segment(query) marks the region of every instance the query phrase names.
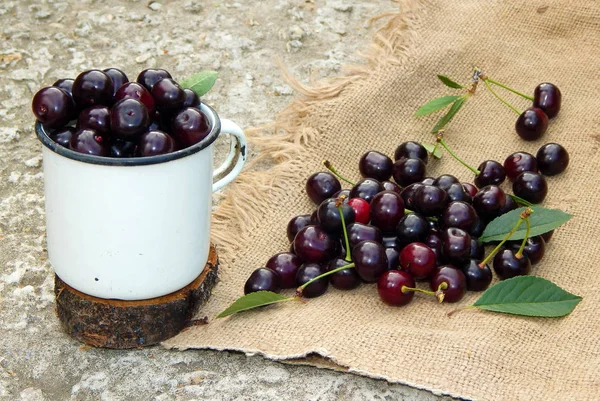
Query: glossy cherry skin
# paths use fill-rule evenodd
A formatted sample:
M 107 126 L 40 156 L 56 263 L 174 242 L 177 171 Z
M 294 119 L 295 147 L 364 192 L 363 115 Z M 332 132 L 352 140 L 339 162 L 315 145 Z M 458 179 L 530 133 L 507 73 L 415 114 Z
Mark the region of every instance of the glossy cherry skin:
M 139 101 L 134 99 L 128 98 L 115 103 L 110 110 L 110 124 L 113 134 L 119 138 L 128 141 L 133 141 L 138 139 L 147 129 L 150 123 L 149 115 L 146 107 Z
M 480 218 L 489 221 L 498 216 L 501 210 L 505 206 L 506 200 L 506 194 L 501 188 L 495 185 L 489 185 L 480 189 L 473 199 L 473 206 Z
M 198 107 L 200 104 L 200 99 L 198 95 L 193 90 L 186 88 L 183 89 L 183 90 L 185 94 L 185 100 L 183 105 L 184 109 L 186 107 Z
M 434 181 L 435 183 L 435 178 L 431 177 L 425 177 L 424 179 L 420 181 L 421 184 L 428 185 L 433 185 Z
M 262 267 L 264 268 L 259 268 L 253 271 L 250 276 L 247 280 L 244 287 L 244 294 L 246 295 L 250 293 L 261 291 L 269 291 L 277 293 L 281 291 L 280 280 L 278 275 L 275 271 Z
M 130 98 L 138 100 L 145 105 L 150 115 L 153 115 L 156 109 L 156 107 L 154 99 L 150 93 L 145 87 L 140 84 L 136 82 L 128 82 L 121 86 L 116 92 L 114 96 L 115 102 L 125 99 Z
M 338 235 L 342 234 L 343 228 L 341 214 L 336 204 L 337 200 L 332 198 L 324 200 L 317 210 L 317 215 L 321 228 L 322 228 L 329 233 L 334 235 Z M 340 205 L 343 215 L 345 224 L 348 225 L 355 222 L 355 211 L 347 204 L 343 203 Z
M 402 287 L 414 288 L 416 284 L 414 279 L 408 272 L 396 270 L 391 270 L 384 273 L 377 282 L 377 289 L 381 300 L 385 303 L 392 306 L 402 306 L 407 304 L 414 298 L 414 291 L 409 291 L 403 292 Z
M 459 201 L 455 201 L 448 204 L 442 213 L 439 220 L 441 226 L 445 228 L 456 227 L 470 233 L 473 229 L 478 220 L 478 216 L 474 208 L 468 203 Z
M 505 205 L 500 209 L 499 214 L 500 215 L 507 213 L 512 210 L 517 209 L 519 205 L 513 199 L 509 194 L 505 194 Z
M 70 141 L 69 148 L 74 151 L 90 155 L 101 156 L 109 156 L 110 152 L 109 143 L 107 139 L 97 134 L 94 130 L 86 129 L 80 129 L 73 134 Z
M 452 184 L 456 183 L 460 183 L 460 181 L 454 176 L 448 174 L 445 174 L 438 176 L 434 181 L 432 185 L 436 186 L 446 191 Z
M 500 279 L 503 280 L 517 276 L 530 274 L 531 269 L 531 263 L 529 259 L 526 255 L 522 255 L 521 258 L 517 258 L 516 255 L 517 251 L 503 247 L 502 247 L 494 257 L 493 260 L 493 266 L 494 270 Z
M 471 247 L 471 237 L 468 232 L 465 231 L 458 228 L 448 228 L 443 230 L 441 234 L 443 244 L 442 251 L 444 258 L 452 263 L 456 263 L 459 264 L 469 258 Z
M 296 235 L 294 239 L 294 250 L 296 255 L 301 258 L 302 261 L 310 263 L 326 263 L 336 256 L 338 250 L 337 239 L 329 234 L 321 228 L 317 226 L 310 225 L 301 229 Z
M 527 171 L 532 172 L 538 172 L 538 165 L 536 157 L 529 153 L 525 152 L 515 152 L 507 157 L 504 162 L 503 165 L 507 176 L 510 181 L 514 181 L 515 178 L 523 172 Z
M 368 202 L 361 198 L 351 198 L 347 200 L 347 204 L 354 210 L 355 214 L 355 222 L 363 223 L 364 224 L 368 224 L 370 220 L 370 206 Z
M 398 223 L 404 215 L 404 203 L 400 194 L 390 191 L 382 191 L 374 196 L 370 204 L 370 209 L 371 225 L 378 227 L 384 234 L 390 234 L 394 233 Z
M 535 88 L 533 106 L 541 109 L 547 116 L 550 119 L 556 116 L 560 110 L 562 97 L 561 93 L 558 87 L 550 83 L 541 83 Z
M 366 178 L 357 182 L 350 192 L 350 198 L 361 198 L 370 203 L 374 196 L 379 192 L 383 191 L 383 187 L 379 181 L 375 179 L 370 178 Z
M 341 290 L 351 290 L 358 287 L 360 285 L 361 281 L 355 268 L 348 268 L 339 271 L 328 276 L 330 284 L 335 288 Z M 333 270 L 337 268 L 345 266 L 351 263 L 342 258 L 336 258 L 331 261 L 327 266 L 327 271 Z
M 471 239 L 471 244 L 470 248 L 469 257 L 470 259 L 474 259 L 483 260 L 485 252 L 485 248 L 483 243 L 478 240 L 478 239 L 472 236 Z
M 429 234 L 426 238 L 424 242 L 429 248 L 433 250 L 436 255 L 438 263 L 441 261 L 442 253 L 442 249 L 443 243 L 440 232 L 431 232 L 431 230 Z
M 325 273 L 326 269 L 319 264 L 315 263 L 305 263 L 298 269 L 296 277 L 296 284 L 298 287 L 319 276 Z M 327 291 L 329 284 L 329 277 L 323 277 L 308 285 L 302 292 L 302 296 L 306 298 L 313 298 L 322 295 Z
M 539 148 L 536 154 L 536 159 L 538 163 L 540 172 L 547 176 L 551 176 L 556 175 L 564 171 L 567 167 L 569 163 L 569 155 L 565 148 L 559 144 L 555 143 L 548 143 Z
M 458 183 L 452 183 L 446 191 L 447 197 L 447 202 L 462 201 L 471 204 L 473 196 L 465 189 L 464 184 Z M 475 187 L 475 193 L 478 191 Z
M 546 197 L 548 190 L 547 182 L 544 176 L 538 173 L 524 172 L 517 177 L 513 183 L 513 193 L 517 196 L 530 202 L 536 204 L 541 203 Z
M 489 287 L 492 280 L 492 271 L 486 263 L 483 268 L 479 266 L 480 259 L 470 258 L 466 263 L 461 266 L 461 270 L 465 276 L 466 282 L 467 290 L 472 291 L 482 291 Z
M 120 158 L 133 157 L 135 156 L 137 146 L 137 142 L 131 141 L 126 141 L 113 137 L 110 140 L 110 157 Z
M 534 236 L 527 239 L 523 252 L 529 259 L 532 266 L 538 264 L 542 259 L 545 253 L 545 241 L 542 236 Z M 516 240 L 514 241 L 509 241 L 509 247 L 516 252 L 519 250 L 523 240 Z
M 388 262 L 388 266 L 387 269 L 390 270 L 398 270 L 400 266 L 399 251 L 398 249 L 391 247 L 386 247 L 385 250 Z
M 397 184 L 391 181 L 382 181 L 381 183 L 383 187 L 383 190 L 390 191 L 392 191 L 400 194 L 402 192 L 402 188 Z
M 416 158 L 402 158 L 394 163 L 392 175 L 395 181 L 401 186 L 405 186 L 421 181 L 425 177 L 426 167 L 422 159 Z
M 274 255 L 268 260 L 265 266 L 279 274 L 281 288 L 296 288 L 296 275 L 298 270 L 302 264 L 302 260 L 294 254 L 287 252 L 282 252 Z
M 506 175 L 504 168 L 501 164 L 493 160 L 486 160 L 479 165 L 478 169 L 480 173 L 475 177 L 474 182 L 477 187 L 481 188 L 488 185 L 498 185 L 505 181 Z
M 293 217 L 288 223 L 287 228 L 287 237 L 290 242 L 293 241 L 298 231 L 311 223 L 311 219 L 310 215 L 301 215 Z
M 66 92 L 72 97 L 72 89 L 74 81 L 73 79 L 60 79 L 55 82 L 54 82 L 52 86 L 62 89 Z
M 544 112 L 540 109 L 535 107 L 532 107 L 525 110 L 518 118 L 515 125 L 515 128 L 519 136 L 523 139 L 529 141 L 533 141 L 539 139 L 546 132 L 548 124 L 548 118 Z
M 189 107 L 178 112 L 175 116 L 171 124 L 171 133 L 176 140 L 184 148 L 191 146 L 203 140 L 210 132 L 211 128 L 207 118 L 198 108 Z
M 44 127 L 51 128 L 61 128 L 77 115 L 73 100 L 66 91 L 57 87 L 45 87 L 38 91 L 35 95 L 32 102 L 32 111 L 36 118 L 41 122 Z
M 436 255 L 426 244 L 417 242 L 409 244 L 403 248 L 399 255 L 400 259 L 400 265 L 402 269 L 410 273 L 417 280 L 430 277 L 434 270 L 436 265 Z
M 155 101 L 157 109 L 163 111 L 172 112 L 183 108 L 186 98 L 185 92 L 183 90 L 176 81 L 170 78 L 163 78 L 155 83 L 151 90 L 151 93 Z
M 384 181 L 389 179 L 392 174 L 393 164 L 394 164 L 390 158 L 384 154 L 376 151 L 369 151 L 360 158 L 359 165 L 359 170 L 362 176 L 366 178 L 373 178 L 379 181 Z
M 424 242 L 430 230 L 429 223 L 425 217 L 416 213 L 411 213 L 406 215 L 401 219 L 396 228 L 396 232 L 399 245 L 401 248 L 413 242 Z
M 69 147 L 69 144 L 72 137 L 76 130 L 71 127 L 64 127 L 53 131 L 49 136 L 53 140 L 57 143 L 65 147 Z
M 432 185 L 423 185 L 416 189 L 414 195 L 413 204 L 414 210 L 424 216 L 428 217 L 435 216 L 442 212 L 446 206 L 447 202 L 447 193 L 442 189 Z
M 360 223 L 353 223 L 347 226 L 348 239 L 351 247 L 352 248 L 362 241 L 370 240 L 375 242 L 382 243 L 383 239 L 381 232 L 377 227 Z
M 81 109 L 96 105 L 111 105 L 114 91 L 113 82 L 109 76 L 102 71 L 96 69 L 85 71 L 78 75 L 74 81 L 72 91 L 73 98 L 78 108 Z
M 466 182 L 461 184 L 464 189 L 471 197 L 472 198 L 475 196 L 479 189 L 472 184 Z
M 139 138 L 136 152 L 138 156 L 144 157 L 153 156 L 171 153 L 176 150 L 175 142 L 171 136 L 164 132 L 160 131 L 150 131 L 145 133 Z
M 170 73 L 163 69 L 146 69 L 141 71 L 136 80 L 136 81 L 144 86 L 148 91 L 152 91 L 152 89 L 157 82 L 164 78 L 172 78 Z
M 81 111 L 78 117 L 77 128 L 80 129 L 93 129 L 98 135 L 109 136 L 111 131 L 110 120 L 110 109 L 105 106 L 92 106 Z
M 467 289 L 467 283 L 466 278 L 463 272 L 457 268 L 451 265 L 444 265 L 436 269 L 430 279 L 430 287 L 432 291 L 437 291 L 441 283 L 447 283 L 447 288 L 442 290 L 444 297 L 443 302 L 453 303 L 457 302 L 463 298 Z
M 417 190 L 425 184 L 420 183 L 415 183 L 411 184 L 403 189 L 401 193 L 401 196 L 404 202 L 406 209 L 415 210 L 415 195 Z
M 408 141 L 401 144 L 397 147 L 395 151 L 394 156 L 395 161 L 404 158 L 410 159 L 411 158 L 415 158 L 422 159 L 423 163 L 427 164 L 428 158 L 428 152 L 420 143 L 412 141 Z
M 119 69 L 115 68 L 108 68 L 103 70 L 103 71 L 111 80 L 113 84 L 113 96 L 120 87 L 125 84 L 129 82 L 127 75 Z
M 352 259 L 355 264 L 355 268 L 360 278 L 366 282 L 376 282 L 383 273 L 387 271 L 388 263 L 385 248 L 379 243 L 372 241 L 363 241 L 355 246 L 352 250 Z
M 341 190 L 341 185 L 338 179 L 334 175 L 329 172 L 318 172 L 313 174 L 307 179 L 306 186 L 306 192 L 309 197 L 315 204 L 320 205 L 324 200 L 332 197 Z
M 395 236 L 387 236 L 382 238 L 382 244 L 383 244 L 385 248 L 393 248 L 398 250 L 398 252 L 401 248 L 401 244 L 398 240 L 397 236 L 393 235 Z

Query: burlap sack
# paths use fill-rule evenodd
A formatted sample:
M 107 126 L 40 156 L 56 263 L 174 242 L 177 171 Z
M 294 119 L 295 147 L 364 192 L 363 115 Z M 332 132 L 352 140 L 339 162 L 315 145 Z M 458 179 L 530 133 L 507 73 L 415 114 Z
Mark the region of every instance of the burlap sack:
M 263 131 L 254 134 L 253 144 L 263 153 L 231 188 L 215 217 L 213 235 L 222 261 L 221 280 L 209 304 L 200 312 L 210 319 L 209 325 L 194 327 L 165 343 L 165 347 L 238 350 L 280 360 L 318 354 L 353 372 L 441 393 L 480 400 L 600 400 L 600 326 L 597 310 L 600 297 L 599 245 L 600 123 L 600 5 L 593 1 L 568 2 L 556 0 L 514 1 L 457 0 L 432 2 L 401 2 L 400 11 L 386 16 L 387 24 L 379 31 L 362 67 L 349 68 L 346 76 L 311 88 L 296 86 L 302 96 L 277 118 L 277 135 Z M 473 310 L 446 317 L 456 305 L 436 304 L 433 299 L 417 295 L 410 305 L 400 308 L 387 307 L 379 300 L 374 285 L 364 285 L 351 293 L 334 290 L 305 304 L 292 302 L 215 321 L 213 317 L 243 293 L 243 284 L 252 270 L 263 265 L 272 254 L 289 249 L 284 227 L 293 215 L 311 212 L 313 207 L 304 192 L 305 179 L 313 172 L 322 170 L 321 161 L 328 158 L 345 174 L 358 179 L 357 161 L 365 151 L 373 149 L 392 155 L 396 146 L 405 140 L 434 141 L 429 132 L 438 117 L 416 118 L 413 111 L 433 97 L 453 93 L 438 81 L 435 74 L 445 74 L 469 82 L 472 64 L 477 64 L 491 77 L 528 93 L 541 81 L 551 81 L 563 90 L 563 109 L 551 123 L 543 140 L 524 143 L 514 132 L 515 115 L 482 87 L 447 128 L 446 141 L 475 167 L 484 159 L 502 160 L 513 151 L 523 150 L 534 154 L 543 143 L 557 141 L 569 150 L 572 162 L 565 173 L 548 179 L 550 190 L 544 205 L 562 209 L 576 216 L 555 233 L 542 263 L 533 272 L 584 298 L 571 315 L 558 319 L 526 318 Z M 470 182 L 474 176 L 446 154 L 441 161 L 428 163 L 429 176 L 448 172 Z M 520 110 L 529 106 L 528 102 L 506 94 Z M 471 292 L 459 305 L 471 304 L 479 295 Z M 276 165 L 265 170 L 266 161 Z

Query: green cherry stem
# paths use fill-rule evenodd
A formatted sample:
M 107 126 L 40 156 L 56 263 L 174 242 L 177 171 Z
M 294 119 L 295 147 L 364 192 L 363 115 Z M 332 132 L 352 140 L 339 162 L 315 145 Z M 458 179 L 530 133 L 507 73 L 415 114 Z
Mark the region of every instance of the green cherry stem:
M 349 263 L 349 264 L 342 266 L 324 273 L 310 280 L 301 286 L 297 288 L 296 293 L 297 298 L 302 296 L 302 294 L 303 290 L 309 285 L 314 282 L 320 279 L 336 273 L 343 270 L 356 267 L 354 263 Z
M 505 89 L 515 94 L 531 101 L 535 100 L 534 99 L 533 97 L 526 95 L 511 88 L 503 84 L 493 80 L 488 77 L 484 80 L 490 83 Z
M 529 217 L 528 219 L 528 215 L 525 219 L 526 225 L 526 231 L 525 236 L 518 251 L 515 255 L 519 260 L 523 256 L 523 252 L 530 234 L 530 229 L 531 227 Z
M 488 79 L 484 79 L 484 83 L 488 89 L 495 97 L 512 110 L 520 116 L 521 112 L 497 94 L 491 87 L 488 82 Z
M 342 225 L 345 243 L 346 250 L 346 254 L 344 259 L 348 262 L 352 262 L 349 240 L 347 232 L 347 229 L 344 216 L 341 205 L 346 197 L 345 195 L 341 195 L 336 201 L 336 207 L 337 207 L 340 214 Z
M 436 291 L 423 290 L 423 289 L 404 286 L 401 287 L 401 291 L 402 293 L 411 292 L 417 292 L 429 295 L 434 296 L 437 298 L 440 303 L 444 301 L 444 295 L 443 290 L 447 289 L 448 286 L 446 282 L 441 282 Z
M 506 236 L 492 251 L 478 266 L 483 269 L 487 263 L 491 260 L 504 244 L 518 229 L 524 220 L 527 220 L 528 226 L 529 228 L 529 222 L 528 218 L 533 212 L 532 208 L 527 208 L 521 213 L 518 221 L 510 232 Z
M 534 205 L 533 204 L 515 195 L 509 194 L 507 195 L 512 198 L 515 202 L 522 204 L 524 206 L 530 207 Z
M 340 175 L 330 162 L 328 160 L 324 160 L 326 161 L 323 161 L 323 165 L 337 177 L 342 180 L 353 186 L 355 185 L 355 183 L 351 181 Z
M 470 170 L 476 175 L 480 174 L 480 171 L 474 168 L 468 164 L 454 153 L 448 146 L 444 140 L 440 133 L 438 133 L 438 135 L 437 142 L 453 157 L 464 166 L 468 168 Z

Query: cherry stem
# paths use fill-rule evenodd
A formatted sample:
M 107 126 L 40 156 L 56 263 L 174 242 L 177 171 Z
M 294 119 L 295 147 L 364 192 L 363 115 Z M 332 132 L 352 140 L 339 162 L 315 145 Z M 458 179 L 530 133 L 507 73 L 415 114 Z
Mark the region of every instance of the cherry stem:
M 401 292 L 403 293 L 410 292 L 418 292 L 423 293 L 429 295 L 435 296 L 436 295 L 435 292 L 406 286 L 403 285 L 401 288 Z
M 445 297 L 445 293 L 442 291 L 448 288 L 448 286 L 447 282 L 441 282 L 438 287 L 435 293 L 435 295 L 440 303 L 442 303 L 443 302 Z
M 509 194 L 507 195 L 512 198 L 515 202 L 522 204 L 524 206 L 530 207 L 534 205 L 533 204 L 515 195 Z
M 524 220 L 528 220 L 529 215 L 534 212 L 531 208 L 527 208 L 522 212 L 518 221 L 513 228 L 507 235 L 492 251 L 478 266 L 481 268 L 484 268 L 486 264 L 490 261 L 504 244 L 518 229 L 521 224 Z
M 342 209 L 341 203 L 345 198 L 346 197 L 342 195 L 336 202 L 337 207 L 340 214 L 342 225 L 344 236 L 346 250 L 346 254 L 344 259 L 348 262 L 352 261 L 349 241 L 344 215 Z M 337 203 L 340 202 L 340 204 Z
M 452 155 L 455 159 L 470 170 L 476 175 L 480 174 L 480 171 L 474 168 L 468 164 L 459 157 L 450 149 L 442 137 L 438 137 L 437 142 L 442 145 L 446 151 Z
M 455 309 L 447 313 L 447 316 L 450 317 L 454 314 L 461 311 L 469 309 L 476 308 L 476 306 L 472 305 L 464 307 Z
M 353 186 L 355 185 L 355 183 L 351 181 L 340 175 L 331 163 L 327 160 L 325 160 L 324 162 L 323 160 L 323 165 L 337 177 L 342 180 Z
M 443 302 L 444 296 L 443 290 L 447 289 L 448 285 L 445 281 L 440 284 L 435 292 L 434 291 L 424 290 L 419 288 L 415 288 L 402 285 L 401 290 L 402 293 L 411 292 L 418 292 L 433 296 L 437 298 L 440 303 Z
M 488 77 L 485 81 L 505 89 L 515 94 L 531 101 L 535 99 L 531 96 L 529 96 L 515 90 L 503 84 L 493 80 Z
M 530 234 L 530 229 L 531 227 L 529 217 L 525 217 L 526 227 L 526 231 L 525 236 L 518 251 L 515 255 L 519 260 L 522 257 L 524 250 L 525 247 Z
M 343 270 L 356 267 L 354 263 L 349 263 L 349 264 L 342 266 L 324 273 L 310 280 L 296 289 L 296 296 L 297 296 L 301 297 L 302 295 L 303 290 L 309 285 L 314 282 L 320 279 L 336 273 Z
M 521 112 L 513 106 L 498 95 L 491 87 L 488 82 L 488 79 L 484 79 L 484 83 L 490 92 L 499 100 L 508 107 L 514 111 L 517 115 L 521 115 Z

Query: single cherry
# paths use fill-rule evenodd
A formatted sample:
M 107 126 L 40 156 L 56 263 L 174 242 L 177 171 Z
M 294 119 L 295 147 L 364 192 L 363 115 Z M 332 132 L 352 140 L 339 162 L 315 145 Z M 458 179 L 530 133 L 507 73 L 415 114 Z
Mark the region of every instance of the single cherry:
M 523 139 L 529 141 L 537 140 L 546 132 L 548 124 L 548 118 L 541 108 L 532 107 L 525 110 L 518 118 L 515 125 L 516 130 L 519 136 Z
M 384 154 L 376 151 L 369 151 L 360 158 L 359 165 L 359 170 L 362 176 L 366 178 L 373 178 L 379 181 L 383 181 L 387 180 L 391 177 L 394 164 L 390 158 Z
M 377 283 L 377 287 L 378 293 L 382 301 L 391 306 L 400 306 L 408 304 L 414 298 L 414 291 L 409 291 L 403 292 L 401 288 L 405 287 L 414 288 L 416 284 L 414 279 L 407 271 L 391 270 L 382 274 Z
M 343 228 L 341 214 L 336 204 L 338 199 L 330 198 L 322 202 L 318 208 L 317 214 L 321 228 L 322 228 L 329 233 L 335 235 L 341 235 Z M 345 224 L 348 225 L 354 222 L 355 218 L 355 211 L 347 204 L 342 203 L 340 206 L 343 214 Z
M 532 154 L 525 152 L 515 152 L 506 158 L 503 164 L 506 174 L 510 181 L 514 181 L 517 176 L 526 171 L 533 172 L 538 172 L 538 165 L 537 160 Z
M 313 174 L 307 179 L 306 186 L 306 191 L 309 197 L 315 204 L 320 205 L 325 199 L 333 197 L 335 193 L 341 190 L 341 185 L 338 179 L 334 175 L 329 172 L 319 172 Z
M 368 202 L 361 198 L 351 198 L 344 201 L 355 211 L 355 222 L 363 223 L 364 224 L 368 224 L 370 220 L 370 206 Z
M 447 200 L 449 202 L 458 201 L 462 201 L 471 204 L 473 197 L 469 191 L 465 189 L 464 184 L 458 183 L 452 183 L 447 190 L 446 188 Z M 475 188 L 475 194 L 477 191 L 476 187 L 472 187 Z
M 473 199 L 473 206 L 480 218 L 489 221 L 498 216 L 501 210 L 505 206 L 506 200 L 506 194 L 501 188 L 496 185 L 489 185 L 480 189 Z
M 166 154 L 173 152 L 176 148 L 175 142 L 171 136 L 164 132 L 156 130 L 158 131 L 150 131 L 143 134 L 138 140 L 137 153 L 138 156 L 145 157 Z
M 175 116 L 171 124 L 171 133 L 176 140 L 185 148 L 193 145 L 204 139 L 211 132 L 211 127 L 205 115 L 198 108 L 189 107 L 178 112 Z M 160 82 L 156 84 L 160 86 Z
M 538 264 L 542 259 L 545 253 L 545 241 L 542 236 L 534 236 L 528 238 L 524 247 L 523 254 L 528 257 L 532 266 Z M 516 240 L 514 241 L 509 241 L 509 245 L 515 252 L 519 250 L 523 240 Z
M 319 264 L 315 263 L 305 263 L 298 269 L 296 277 L 296 285 L 300 286 L 317 277 L 325 273 L 326 269 Z M 327 290 L 329 285 L 329 281 L 328 277 L 323 277 L 313 282 L 303 289 L 302 296 L 306 298 L 313 298 L 324 294 Z
M 400 249 L 412 242 L 424 242 L 430 230 L 429 223 L 425 217 L 416 213 L 409 213 L 401 219 L 396 228 L 397 239 Z
M 185 92 L 182 89 L 177 82 L 170 78 L 163 78 L 155 83 L 151 90 L 151 93 L 155 101 L 157 109 L 163 111 L 172 112 L 183 108 L 186 98 Z
M 295 252 L 304 262 L 315 263 L 325 263 L 336 257 L 338 250 L 337 239 L 329 234 L 320 227 L 311 225 L 309 225 L 301 229 L 296 235 L 294 239 L 294 248 Z
M 111 105 L 114 91 L 113 83 L 110 77 L 102 71 L 93 69 L 85 71 L 78 75 L 74 81 L 72 89 L 73 98 L 78 108 L 81 109 L 96 105 Z
M 503 166 L 499 163 L 495 161 L 491 160 L 486 160 L 479 165 L 478 170 L 481 172 L 475 177 L 474 182 L 477 187 L 481 188 L 488 185 L 499 185 L 505 180 L 506 176 L 505 170 Z
M 375 195 L 371 201 L 370 208 L 371 225 L 378 227 L 384 234 L 389 234 L 394 233 L 397 226 L 400 220 L 404 215 L 404 203 L 400 194 L 390 191 L 382 191 Z
M 414 210 L 424 216 L 428 217 L 435 216 L 442 212 L 446 206 L 447 202 L 447 192 L 440 188 L 432 185 L 423 185 L 415 190 L 413 202 L 412 202 Z
M 443 293 L 443 301 L 451 303 L 457 302 L 462 299 L 466 292 L 467 288 L 466 278 L 463 272 L 457 268 L 451 265 L 443 265 L 436 269 L 430 279 L 430 287 L 432 291 L 438 291 L 438 290 L 442 284 L 441 292 Z
M 534 97 L 533 106 L 541 109 L 548 117 L 550 119 L 556 116 L 560 110 L 562 97 L 561 93 L 558 87 L 550 83 L 542 83 L 537 86 L 534 91 Z
M 415 196 L 417 189 L 425 184 L 420 183 L 415 183 L 411 184 L 404 188 L 401 192 L 401 196 L 407 209 L 414 210 L 415 208 Z
M 128 141 L 133 141 L 138 139 L 147 129 L 150 123 L 149 115 L 146 107 L 139 101 L 135 99 L 128 98 L 115 103 L 110 110 L 110 124 L 112 132 L 119 138 Z
M 372 178 L 364 178 L 356 183 L 350 192 L 350 198 L 361 198 L 368 202 L 370 202 L 377 193 L 383 191 L 383 187 L 381 183 L 377 180 Z
M 119 69 L 115 68 L 109 68 L 102 70 L 111 80 L 113 84 L 113 97 L 118 89 L 124 84 L 129 82 L 127 75 Z
M 185 100 L 183 105 L 184 109 L 186 107 L 198 107 L 200 104 L 200 99 L 196 92 L 190 89 L 186 88 L 183 89 L 183 90 L 185 94 Z
M 351 290 L 358 287 L 360 285 L 361 281 L 355 268 L 348 268 L 339 271 L 328 276 L 330 284 L 335 288 L 341 290 Z M 351 263 L 342 258 L 336 258 L 331 261 L 327 266 L 327 270 L 330 271 L 347 265 Z
M 141 71 L 136 80 L 136 81 L 144 86 L 148 91 L 152 91 L 153 87 L 159 81 L 164 78 L 172 78 L 170 73 L 163 69 L 146 69 Z
M 81 111 L 78 117 L 77 128 L 80 129 L 90 129 L 95 130 L 98 135 L 109 136 L 111 132 L 110 117 L 110 108 L 100 105 L 98 106 L 92 106 Z
M 543 175 L 538 173 L 524 172 L 517 177 L 513 183 L 513 193 L 517 196 L 529 202 L 536 204 L 541 203 L 546 197 L 548 190 L 547 182 Z
M 442 213 L 440 217 L 439 221 L 444 228 L 456 227 L 470 233 L 474 229 L 478 219 L 477 213 L 471 205 L 465 202 L 457 201 L 449 203 Z
M 250 293 L 261 291 L 268 291 L 278 293 L 281 289 L 280 283 L 280 279 L 277 273 L 271 269 L 263 268 L 258 268 L 252 272 L 250 276 L 247 280 L 244 287 L 244 294 L 246 295 Z
M 413 158 L 417 158 L 422 160 L 424 164 L 427 164 L 428 158 L 428 152 L 420 143 L 412 141 L 408 141 L 401 144 L 397 147 L 395 151 L 394 156 L 395 161 L 396 161 L 402 158 L 410 159 Z
M 136 82 L 128 82 L 121 86 L 116 92 L 114 96 L 115 102 L 125 99 L 130 98 L 138 100 L 145 105 L 150 115 L 154 115 L 156 108 L 154 99 L 150 93 L 145 87 L 140 84 Z
M 461 266 L 461 270 L 465 276 L 466 282 L 467 290 L 472 291 L 482 291 L 486 289 L 490 284 L 492 280 L 492 272 L 487 264 L 483 267 L 479 267 L 480 259 L 472 258 L 465 263 Z
M 549 143 L 544 145 L 537 151 L 536 158 L 541 173 L 547 176 L 552 176 L 563 172 L 569 164 L 569 155 L 565 148 L 559 144 L 555 143 Z
M 405 186 L 410 185 L 410 184 L 421 181 L 425 176 L 426 167 L 422 159 L 416 158 L 402 158 L 394 163 L 392 176 L 398 185 Z
M 436 186 L 444 190 L 445 191 L 449 189 L 452 184 L 456 183 L 460 183 L 460 182 L 455 176 L 447 174 L 443 174 L 443 175 L 438 176 L 434 181 L 432 185 Z
M 282 252 L 274 255 L 268 260 L 265 266 L 279 274 L 281 288 L 296 288 L 296 275 L 298 270 L 302 264 L 302 261 L 295 254 L 287 252 Z
M 70 141 L 69 148 L 74 151 L 90 155 L 101 156 L 109 156 L 110 152 L 109 144 L 108 140 L 97 134 L 94 130 L 88 129 L 80 129 L 73 134 Z
M 402 249 L 399 256 L 402 270 L 408 271 L 415 279 L 424 279 L 430 277 L 434 270 L 436 265 L 436 255 L 426 244 L 417 242 L 409 244 Z
M 502 247 L 494 257 L 493 260 L 493 266 L 494 270 L 500 279 L 502 280 L 522 275 L 528 275 L 531 270 L 531 263 L 528 257 L 524 255 L 517 257 L 517 251 L 503 247 Z
M 347 226 L 347 230 L 349 243 L 352 248 L 362 241 L 368 240 L 377 242 L 382 244 L 383 238 L 380 229 L 375 226 L 358 223 L 352 223 Z
M 379 243 L 372 241 L 363 241 L 355 246 L 352 250 L 352 260 L 354 261 L 356 270 L 361 279 L 367 282 L 376 282 L 383 273 L 387 271 L 388 263 L 385 248 Z
M 471 237 L 468 232 L 458 228 L 451 227 L 443 230 L 441 234 L 443 243 L 442 250 L 444 258 L 452 263 L 457 263 L 457 265 L 469 258 L 471 247 Z
M 310 215 L 301 215 L 293 217 L 288 223 L 287 228 L 287 237 L 290 242 L 293 242 L 295 236 L 299 230 L 310 224 L 311 224 L 311 220 Z
M 45 87 L 38 91 L 35 95 L 32 102 L 32 111 L 36 118 L 41 122 L 44 127 L 51 128 L 61 128 L 67 124 L 70 120 L 76 117 L 76 110 L 73 100 L 66 91 L 57 87 Z

